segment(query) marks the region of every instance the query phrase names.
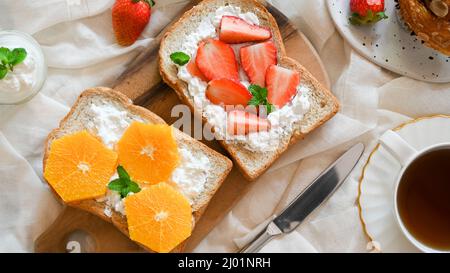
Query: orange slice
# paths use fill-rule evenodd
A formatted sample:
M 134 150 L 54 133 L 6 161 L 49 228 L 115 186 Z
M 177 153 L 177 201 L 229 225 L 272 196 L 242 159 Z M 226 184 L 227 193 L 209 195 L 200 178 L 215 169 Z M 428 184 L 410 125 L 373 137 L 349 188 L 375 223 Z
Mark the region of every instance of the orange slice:
M 44 177 L 52 187 L 65 202 L 70 202 L 99 197 L 106 194 L 106 186 L 114 172 L 117 164 L 117 155 L 114 151 L 110 150 L 100 141 L 85 131 L 83 131 L 70 135 L 64 136 L 52 142 L 44 173 Z
M 131 239 L 147 247 L 156 252 L 169 252 L 191 235 L 192 225 L 192 210 L 187 198 L 171 186 L 166 183 L 160 183 L 148 187 L 136 194 L 129 196 L 125 199 L 125 210 L 127 217 L 128 227 Z
M 122 136 L 117 145 L 119 157 L 119 164 L 123 166 L 134 180 L 144 183 L 154 184 L 168 180 L 179 162 L 179 155 L 176 141 L 173 136 L 172 128 L 167 125 L 157 124 L 148 124 L 133 122 Z

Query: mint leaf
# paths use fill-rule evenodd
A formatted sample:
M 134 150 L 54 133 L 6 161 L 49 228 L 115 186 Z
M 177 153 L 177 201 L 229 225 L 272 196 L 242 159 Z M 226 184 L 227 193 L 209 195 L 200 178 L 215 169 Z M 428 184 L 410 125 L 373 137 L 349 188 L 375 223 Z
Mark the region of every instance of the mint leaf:
M 4 79 L 6 76 L 8 72 L 7 68 L 5 66 L 4 68 L 0 67 L 0 80 Z
M 109 189 L 114 191 L 118 191 L 120 192 L 123 187 L 126 186 L 122 181 L 121 179 L 116 179 L 112 181 L 108 184 L 108 187 Z
M 121 189 L 119 193 L 120 193 L 122 199 L 128 196 L 128 194 L 130 191 L 129 192 L 128 187 L 125 187 Z
M 120 179 L 129 180 L 130 180 L 130 176 L 129 175 L 122 166 L 119 165 L 117 168 L 117 172 Z
M 0 62 L 2 62 L 2 64 L 6 64 L 8 60 L 8 57 L 7 57 L 9 53 L 10 52 L 8 48 L 2 47 L 0 49 Z
M 248 103 L 248 105 L 252 105 L 257 106 L 261 103 L 260 102 L 259 98 L 256 98 L 255 96 L 253 97 L 252 97 Z
M 117 168 L 117 171 L 119 178 L 112 181 L 108 184 L 108 188 L 111 190 L 118 192 L 121 196 L 121 198 L 123 198 L 127 197 L 130 192 L 136 193 L 140 191 L 141 189 L 137 183 L 131 180 L 130 176 L 129 175 L 123 167 L 119 165 Z
M 139 186 L 135 183 L 133 182 L 131 182 L 135 184 L 130 184 L 127 186 L 121 189 L 120 193 L 122 198 L 124 198 L 128 196 L 131 192 L 134 193 L 140 192 L 141 190 Z
M 261 88 L 260 91 L 260 96 L 263 98 L 267 98 L 268 91 L 267 88 Z
M 170 55 L 170 56 L 171 59 L 174 63 L 179 65 L 182 66 L 188 63 L 190 59 L 189 55 L 188 55 L 183 52 L 175 52 Z
M 268 114 L 276 110 L 276 109 L 273 104 L 268 103 L 267 105 L 266 103 L 266 108 L 267 114 Z
M 255 96 L 259 96 L 259 91 L 261 87 L 257 85 L 253 85 L 253 84 L 249 86 L 248 89 L 254 97 Z
M 9 63 L 11 63 L 14 66 L 23 62 L 27 56 L 27 53 L 25 49 L 23 48 L 15 48 L 11 53 L 13 56 L 13 61 Z
M 128 186 L 129 191 L 135 193 L 140 192 L 141 189 L 140 188 L 138 184 L 132 181 L 130 181 L 130 184 Z
M 26 49 L 22 48 L 16 48 L 11 51 L 10 49 L 1 46 L 0 51 L 0 80 L 5 78 L 8 73 L 8 72 L 13 71 L 15 65 L 19 64 L 24 61 L 27 55 Z
M 7 57 L 7 62 L 10 66 L 12 63 L 15 59 L 15 54 L 12 53 L 14 52 L 10 50 L 9 52 L 8 50 Z
M 252 95 L 252 97 L 248 103 L 248 105 L 260 106 L 265 106 L 266 108 L 267 114 L 269 114 L 275 110 L 274 106 L 268 102 L 267 97 L 268 92 L 267 89 L 257 85 L 249 85 L 248 89 Z

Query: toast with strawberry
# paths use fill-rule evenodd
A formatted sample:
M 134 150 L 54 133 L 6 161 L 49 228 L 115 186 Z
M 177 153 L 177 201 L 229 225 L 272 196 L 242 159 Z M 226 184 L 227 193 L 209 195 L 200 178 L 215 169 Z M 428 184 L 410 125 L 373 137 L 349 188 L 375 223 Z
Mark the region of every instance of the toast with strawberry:
M 180 99 L 213 128 L 215 134 L 220 143 L 228 152 L 247 179 L 254 180 L 264 172 L 291 145 L 301 139 L 335 115 L 340 107 L 337 99 L 324 87 L 301 65 L 296 61 L 287 57 L 279 29 L 275 20 L 262 4 L 257 1 L 231 0 L 205 0 L 184 14 L 167 32 L 162 40 L 159 53 L 160 59 L 160 72 L 164 81 L 175 90 Z M 281 119 L 278 123 L 276 117 L 282 117 L 288 121 Z M 198 108 L 199 99 L 204 107 Z M 228 106 L 236 107 L 231 110 Z

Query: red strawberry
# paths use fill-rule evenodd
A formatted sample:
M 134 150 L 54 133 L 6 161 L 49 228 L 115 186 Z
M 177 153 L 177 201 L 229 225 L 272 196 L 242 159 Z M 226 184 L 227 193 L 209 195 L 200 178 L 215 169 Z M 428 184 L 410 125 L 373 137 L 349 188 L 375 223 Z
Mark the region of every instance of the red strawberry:
M 240 48 L 240 57 L 242 66 L 244 70 L 249 78 L 251 83 L 256 84 L 262 87 L 266 86 L 265 85 L 265 77 L 267 68 L 271 65 L 277 64 L 277 50 L 275 45 L 271 40 L 266 42 L 260 43 Z
M 352 24 L 357 25 L 372 24 L 384 19 L 388 18 L 385 13 L 385 7 L 384 0 L 350 0 L 350 9 L 353 15 L 349 19 Z
M 210 81 L 206 90 L 206 96 L 211 102 L 215 104 L 232 105 L 247 105 L 252 96 L 245 86 L 238 82 L 224 78 L 222 79 L 217 79 Z
M 268 131 L 270 128 L 270 123 L 267 119 L 261 118 L 254 114 L 241 110 L 233 110 L 228 113 L 227 122 L 227 132 L 232 135 L 245 135 L 249 133 L 254 132 Z
M 248 23 L 244 20 L 238 17 L 232 16 L 223 16 L 221 20 L 220 27 L 219 39 L 224 42 L 229 43 L 239 43 L 250 42 L 263 41 L 271 38 L 271 33 L 269 29 Z
M 280 108 L 290 101 L 296 93 L 297 86 L 300 82 L 300 76 L 298 72 L 285 68 L 276 65 L 272 65 L 267 69 L 266 76 L 266 84 L 268 91 L 267 99 L 269 103 L 276 105 Z
M 234 52 L 231 46 L 221 41 L 212 39 L 208 39 L 201 42 L 198 49 L 196 59 L 196 64 L 199 69 L 204 76 L 209 80 L 217 79 L 226 78 L 233 80 L 238 80 L 239 78 L 238 67 L 235 56 Z
M 203 81 L 208 82 L 208 80 L 206 78 L 198 68 L 196 64 L 195 60 L 191 60 L 188 64 L 187 67 L 188 72 L 193 76 L 200 78 Z
M 115 35 L 118 43 L 123 46 L 128 46 L 133 44 L 139 37 L 148 23 L 150 19 L 151 13 L 151 7 L 155 3 L 151 0 L 117 0 L 112 8 L 112 22 Z

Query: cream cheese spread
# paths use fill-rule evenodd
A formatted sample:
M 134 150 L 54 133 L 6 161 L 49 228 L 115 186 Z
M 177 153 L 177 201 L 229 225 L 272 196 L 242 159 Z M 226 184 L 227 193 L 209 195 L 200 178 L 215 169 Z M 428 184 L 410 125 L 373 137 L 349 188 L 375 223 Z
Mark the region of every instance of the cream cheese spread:
M 137 116 L 133 116 L 128 113 L 125 109 L 121 109 L 111 104 L 105 103 L 100 104 L 93 104 L 90 106 L 89 113 L 90 119 L 87 125 L 88 129 L 93 132 L 102 139 L 103 143 L 110 149 L 114 148 L 115 143 L 119 141 L 125 131 L 132 122 L 132 121 L 136 121 L 143 122 L 143 120 Z
M 191 204 L 194 202 L 192 201 L 204 191 L 205 185 L 207 181 L 210 164 L 209 158 L 204 154 L 198 154 L 194 155 L 189 149 L 182 147 L 178 149 L 180 154 L 181 159 L 181 163 L 174 171 L 171 178 L 173 182 L 177 184 L 181 192 L 190 200 Z
M 187 83 L 189 92 L 194 101 L 196 108 L 201 109 L 203 115 L 214 128 L 216 138 L 223 140 L 229 143 L 241 143 L 248 149 L 252 151 L 261 152 L 277 150 L 283 137 L 292 133 L 294 126 L 302 119 L 304 114 L 308 112 L 310 108 L 309 95 L 310 97 L 310 87 L 304 84 L 300 84 L 297 88 L 297 93 L 293 98 L 291 102 L 269 114 L 267 117 L 271 124 L 271 129 L 266 132 L 257 132 L 251 133 L 245 136 L 237 136 L 227 134 L 226 126 L 227 114 L 224 108 L 218 105 L 214 105 L 207 99 L 205 94 L 207 86 L 207 83 L 189 73 L 186 66 L 178 66 L 178 77 Z M 202 21 L 196 31 L 188 35 L 180 50 L 189 55 L 191 59 L 195 58 L 199 42 L 207 38 L 214 38 L 218 36 L 216 30 L 220 23 L 222 16 L 227 15 L 236 16 L 252 24 L 259 25 L 258 17 L 253 13 L 250 12 L 242 13 L 240 7 L 230 6 L 225 6 L 217 9 L 215 13 L 212 13 Z M 239 72 L 241 83 L 248 88 L 249 83 L 244 71 L 241 68 Z M 239 48 L 248 44 L 240 44 L 236 45 L 232 45 L 236 56 L 238 56 Z
M 122 136 L 125 131 L 133 121 L 146 122 L 138 116 L 133 115 L 118 105 L 111 104 L 105 101 L 100 101 L 91 104 L 86 114 L 89 119 L 87 126 L 88 130 L 99 137 L 105 145 L 112 149 Z M 180 163 L 173 172 L 171 178 L 172 182 L 176 183 L 180 190 L 192 204 L 195 199 L 203 192 L 208 177 L 208 173 L 210 166 L 210 161 L 206 154 L 193 154 L 187 147 L 179 146 L 178 149 L 180 156 Z M 111 217 L 114 210 L 125 216 L 124 202 L 119 193 L 114 191 L 108 190 L 106 196 L 96 200 L 99 202 L 105 202 L 106 206 L 104 212 L 106 216 Z M 118 178 L 117 173 L 111 177 L 110 181 Z

